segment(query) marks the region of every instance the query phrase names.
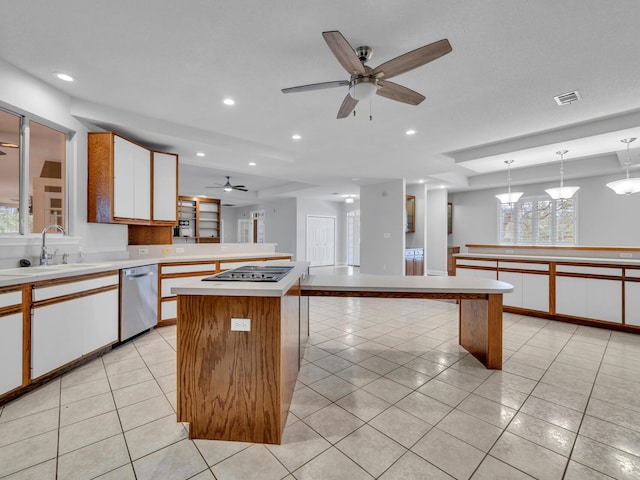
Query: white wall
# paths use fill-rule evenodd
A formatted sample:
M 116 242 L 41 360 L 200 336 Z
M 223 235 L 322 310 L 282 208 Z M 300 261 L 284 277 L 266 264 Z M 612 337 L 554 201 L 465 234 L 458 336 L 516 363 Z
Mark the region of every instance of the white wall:
M 295 223 L 297 206 L 295 198 L 284 198 L 276 200 L 242 207 L 224 207 L 221 212 L 222 218 L 224 218 L 225 232 L 223 242 L 237 242 L 237 219 L 251 219 L 250 212 L 264 210 L 265 214 L 264 218 L 265 230 L 265 243 L 273 243 L 277 244 L 276 251 L 282 253 L 289 253 L 295 256 L 297 251 L 296 242 L 296 227 Z M 230 210 L 233 210 L 233 215 L 228 214 Z
M 405 181 L 401 179 L 373 185 L 362 186 L 360 190 L 361 220 L 361 262 L 360 272 L 366 274 L 404 275 L 405 225 Z
M 336 264 L 346 264 L 346 250 L 345 246 L 346 240 L 345 230 L 346 224 L 346 212 L 344 202 L 335 202 L 304 198 L 302 197 L 297 199 L 297 230 L 296 234 L 297 242 L 297 258 L 301 260 L 306 260 L 306 217 L 311 215 L 336 217 Z
M 622 169 L 620 174 L 571 180 L 565 183 L 582 187 L 576 195 L 578 200 L 578 244 L 588 246 L 640 246 L 640 194 L 630 195 L 618 195 L 605 186 L 607 182 L 624 177 Z M 453 205 L 453 230 L 449 244 L 461 246 L 464 252 L 466 244 L 497 244 L 497 201 L 493 195 L 507 191 L 503 188 L 468 192 L 452 193 L 449 198 Z M 537 196 L 546 195 L 544 189 L 557 185 L 557 182 L 526 185 L 518 185 L 515 190 L 524 192 L 524 196 Z
M 76 133 L 68 143 L 67 166 L 67 184 L 69 199 L 69 217 L 67 224 L 69 232 L 75 239 L 55 239 L 52 245 L 60 248 L 60 253 L 65 252 L 75 254 L 80 244 L 85 253 L 93 253 L 118 252 L 126 255 L 127 239 L 127 225 L 110 225 L 87 223 L 87 131 L 93 127 L 84 125 L 70 114 L 71 98 L 67 95 L 25 73 L 0 59 L 0 105 L 14 112 L 31 115 L 35 119 L 53 125 L 62 130 Z M 13 260 L 23 256 L 37 257 L 39 253 L 39 235 L 5 238 L 0 241 L 0 264 L 5 265 Z
M 432 275 L 447 275 L 447 211 L 448 197 L 447 190 L 438 188 L 427 192 L 427 237 L 426 264 L 427 274 Z

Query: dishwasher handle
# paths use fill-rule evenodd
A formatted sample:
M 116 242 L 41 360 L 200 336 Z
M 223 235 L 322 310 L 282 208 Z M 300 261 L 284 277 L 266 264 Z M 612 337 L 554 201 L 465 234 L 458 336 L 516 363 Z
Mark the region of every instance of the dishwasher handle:
M 137 275 L 126 274 L 124 275 L 130 279 L 135 279 L 148 276 L 152 276 L 155 274 L 152 272 L 146 272 L 148 273 L 136 274 Z
M 148 276 L 152 276 L 156 273 L 154 271 L 148 268 L 132 268 L 128 269 L 121 270 L 124 277 L 128 277 L 130 279 L 134 279 L 143 277 Z

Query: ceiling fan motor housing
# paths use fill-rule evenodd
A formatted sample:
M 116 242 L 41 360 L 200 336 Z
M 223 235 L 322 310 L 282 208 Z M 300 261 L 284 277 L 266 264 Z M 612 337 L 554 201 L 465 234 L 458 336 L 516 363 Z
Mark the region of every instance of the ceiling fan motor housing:
M 373 54 L 373 50 L 371 47 L 367 46 L 361 46 L 355 49 L 356 54 L 362 63 L 366 63 L 371 58 Z

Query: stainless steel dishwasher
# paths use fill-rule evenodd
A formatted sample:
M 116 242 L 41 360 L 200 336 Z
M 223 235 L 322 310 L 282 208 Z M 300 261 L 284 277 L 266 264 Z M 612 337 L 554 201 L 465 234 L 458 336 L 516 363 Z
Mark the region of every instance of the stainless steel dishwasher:
M 120 343 L 142 332 L 151 328 L 157 324 L 158 284 L 158 266 L 154 264 L 121 270 L 120 283 L 121 294 L 120 313 Z

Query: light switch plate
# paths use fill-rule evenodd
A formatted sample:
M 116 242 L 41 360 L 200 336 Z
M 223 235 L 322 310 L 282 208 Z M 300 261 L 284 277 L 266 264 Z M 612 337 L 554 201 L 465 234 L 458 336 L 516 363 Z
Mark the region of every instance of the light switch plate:
M 250 319 L 246 318 L 231 318 L 231 331 L 249 331 L 251 330 L 250 325 Z

